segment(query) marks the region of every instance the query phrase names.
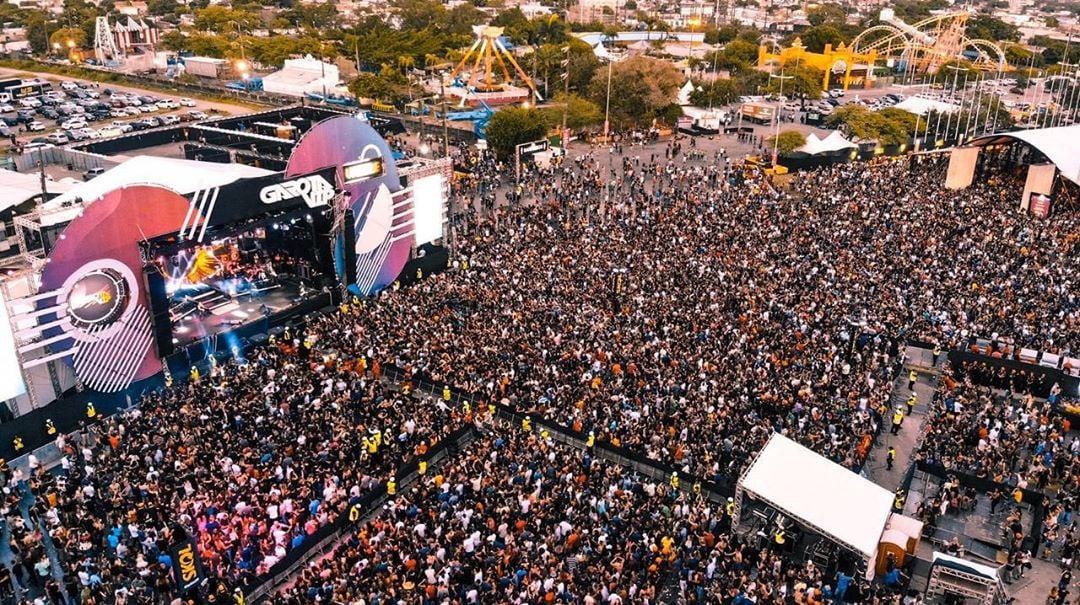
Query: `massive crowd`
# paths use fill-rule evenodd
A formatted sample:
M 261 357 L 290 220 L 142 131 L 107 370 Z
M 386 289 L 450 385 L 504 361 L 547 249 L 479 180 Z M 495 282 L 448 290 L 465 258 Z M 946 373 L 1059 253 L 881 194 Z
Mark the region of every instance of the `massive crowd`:
M 167 546 L 181 535 L 194 539 L 209 572 L 241 584 L 258 577 L 342 513 L 347 505 L 467 421 L 461 410 L 418 402 L 379 385 L 380 363 L 475 393 L 713 481 L 731 483 L 768 436 L 778 430 L 853 470 L 862 464 L 882 423 L 906 338 L 957 346 L 972 335 L 1062 352 L 1080 351 L 1080 302 L 1074 269 L 1080 250 L 1076 212 L 1061 211 L 1047 222 L 1033 221 L 1016 208 L 1020 182 L 1005 169 L 988 166 L 980 181 L 966 191 L 942 191 L 944 164 L 933 160 L 849 164 L 796 175 L 784 190 L 719 153 L 703 164 L 671 145 L 661 154 L 630 146 L 621 156 L 587 152 L 526 173 L 520 185 L 490 156 L 467 157 L 472 173 L 456 192 L 454 226 L 461 231 L 453 269 L 313 320 L 304 331 L 146 399 L 138 409 L 105 421 L 97 443 L 66 444 L 65 473 L 27 478 L 41 520 L 58 552 L 69 598 L 81 603 L 163 603 L 171 593 Z M 723 532 L 724 512 L 670 493 L 568 449 L 506 433 L 482 436 L 468 452 L 400 499 L 341 546 L 341 555 L 307 571 L 286 597 L 295 602 L 390 602 L 405 589 L 478 601 L 646 602 L 663 574 L 683 579 L 678 592 L 700 602 L 777 601 L 781 585 L 801 603 L 821 603 L 831 579 L 792 568 L 779 558 Z M 988 475 L 1018 470 L 1010 453 L 1052 440 L 1051 429 L 1024 438 L 1007 431 L 1010 423 L 1043 427 L 1038 404 L 995 399 L 957 376 L 953 401 L 962 405 L 926 445 L 925 456 Z M 985 426 L 991 455 L 978 461 L 958 446 L 977 436 L 968 421 Z M 1057 463 L 1031 456 L 1028 469 Z M 19 562 L 43 556 L 28 547 Z

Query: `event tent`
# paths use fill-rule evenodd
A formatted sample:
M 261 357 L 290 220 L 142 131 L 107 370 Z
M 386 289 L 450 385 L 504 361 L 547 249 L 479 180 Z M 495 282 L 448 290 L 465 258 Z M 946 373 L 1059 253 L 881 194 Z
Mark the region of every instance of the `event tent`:
M 911 97 L 895 105 L 895 108 L 903 110 L 921 116 L 933 111 L 941 113 L 950 113 L 960 109 L 959 105 L 932 99 L 917 96 Z
M 878 544 L 891 513 L 893 493 L 778 433 L 774 433 L 768 442 L 744 473 L 737 484 L 736 505 L 741 508 L 744 495 L 773 507 L 792 520 L 859 556 L 867 566 L 867 573 L 872 575 Z
M 0 169 L 0 212 L 3 212 L 40 196 L 42 184 L 40 175 L 36 172 L 32 173 L 21 173 L 5 169 Z M 74 186 L 67 182 L 57 181 L 47 178 L 45 184 L 47 193 L 53 195 L 66 192 Z
M 1058 169 L 1063 177 L 1076 184 L 1080 184 L 1080 153 L 1077 153 L 1077 141 L 1080 137 L 1080 124 L 1069 126 L 1024 130 L 988 135 L 971 140 L 968 145 L 979 147 L 1007 143 L 1017 140 L 1032 146 L 1048 158 Z
M 272 171 L 236 163 L 220 163 L 151 156 L 136 156 L 120 164 L 91 180 L 77 185 L 45 204 L 42 215 L 42 225 L 53 225 L 71 221 L 81 210 L 81 205 L 75 202 L 77 198 L 89 202 L 96 200 L 110 191 L 132 184 L 158 185 L 173 190 L 182 195 L 186 195 L 202 190 L 221 186 L 240 179 L 271 175 Z
M 838 131 L 834 131 L 824 139 L 820 139 L 816 134 L 812 133 L 806 138 L 806 144 L 794 151 L 811 155 L 834 152 L 858 147 L 857 145 L 846 139 Z

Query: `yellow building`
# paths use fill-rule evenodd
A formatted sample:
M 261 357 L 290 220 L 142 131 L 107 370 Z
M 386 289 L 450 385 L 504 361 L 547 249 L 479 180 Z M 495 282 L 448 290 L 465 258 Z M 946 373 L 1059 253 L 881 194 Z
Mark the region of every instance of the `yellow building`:
M 789 63 L 799 63 L 809 65 L 823 71 L 824 75 L 822 86 L 823 91 L 838 87 L 847 90 L 852 87 L 870 88 L 872 85 L 874 64 L 878 57 L 876 52 L 858 53 L 843 43 L 835 49 L 828 43 L 821 54 L 807 51 L 800 38 L 796 38 L 791 47 L 781 49 L 776 53 L 770 53 L 768 47 L 764 45 L 759 47 L 758 67 L 764 69 L 774 69 Z

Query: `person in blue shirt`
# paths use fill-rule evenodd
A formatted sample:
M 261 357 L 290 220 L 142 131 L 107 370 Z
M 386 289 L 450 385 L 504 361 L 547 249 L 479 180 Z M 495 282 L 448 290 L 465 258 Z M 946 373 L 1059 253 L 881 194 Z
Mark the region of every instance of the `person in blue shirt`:
M 842 571 L 837 571 L 836 588 L 833 594 L 835 605 L 843 605 L 845 594 L 853 578 L 852 576 L 847 575 Z

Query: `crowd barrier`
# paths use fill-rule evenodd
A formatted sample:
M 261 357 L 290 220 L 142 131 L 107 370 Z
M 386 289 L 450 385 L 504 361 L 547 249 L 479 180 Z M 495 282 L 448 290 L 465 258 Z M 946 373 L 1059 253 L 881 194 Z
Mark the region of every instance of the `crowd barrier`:
M 1016 359 L 1005 357 L 996 357 L 975 352 L 953 350 L 948 353 L 949 362 L 955 367 L 963 363 L 976 363 L 983 364 L 992 368 L 1003 368 L 1027 373 L 1038 377 L 1038 381 L 1032 386 L 1032 394 L 1038 397 L 1046 398 L 1054 384 L 1059 384 L 1064 394 L 1073 397 L 1080 396 L 1080 377 L 1074 376 L 1061 369 L 1031 363 Z

